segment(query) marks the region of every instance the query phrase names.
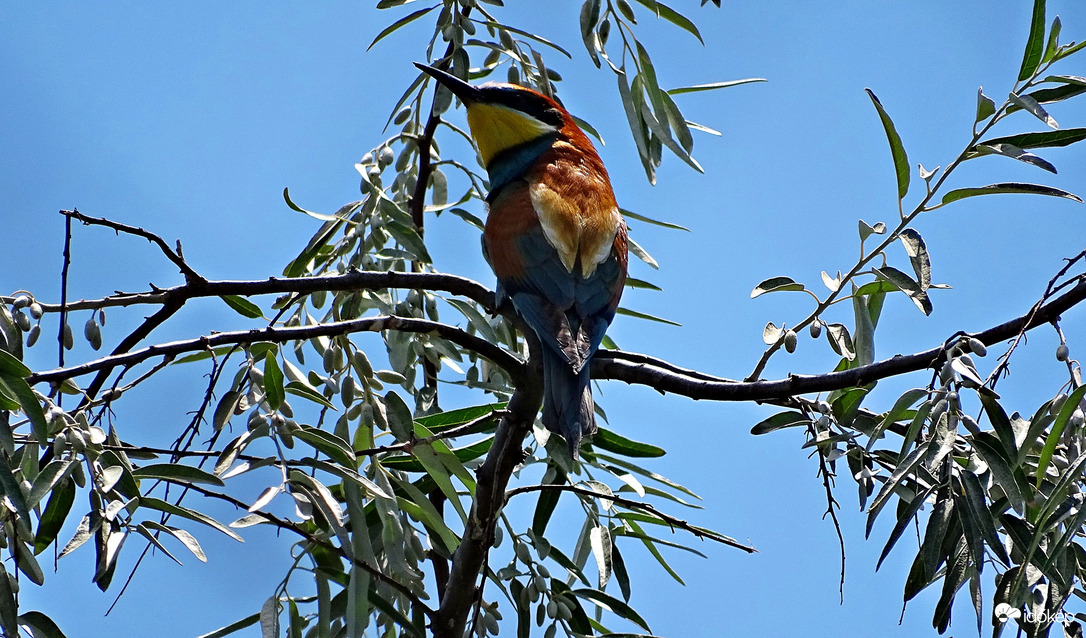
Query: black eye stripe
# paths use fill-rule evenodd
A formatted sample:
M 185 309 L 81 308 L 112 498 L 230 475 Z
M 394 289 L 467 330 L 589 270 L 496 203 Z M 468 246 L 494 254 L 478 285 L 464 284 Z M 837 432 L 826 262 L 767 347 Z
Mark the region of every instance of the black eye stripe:
M 532 93 L 514 88 L 504 86 L 498 87 L 486 87 L 484 84 L 483 91 L 490 95 L 485 95 L 487 101 L 505 106 L 524 113 L 545 123 L 560 128 L 564 122 L 560 111 L 544 98 Z

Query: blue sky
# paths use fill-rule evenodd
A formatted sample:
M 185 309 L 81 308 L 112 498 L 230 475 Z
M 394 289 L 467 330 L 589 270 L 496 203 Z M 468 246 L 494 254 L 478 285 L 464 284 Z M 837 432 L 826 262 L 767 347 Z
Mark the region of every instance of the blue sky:
M 662 286 L 664 292 L 630 291 L 624 305 L 681 322 L 682 329 L 619 317 L 609 333 L 621 347 L 735 379 L 749 373 L 762 349 L 761 330 L 767 321 L 795 323 L 810 310 L 802 294 L 748 298 L 755 283 L 784 274 L 818 288 L 820 270 L 848 269 L 857 255 L 856 219 L 891 221 L 896 214 L 894 174 L 882 127 L 863 89 L 872 88 L 896 123 L 913 164 L 946 165 L 968 141 L 978 86 L 1000 101 L 1017 75 L 1032 2 L 770 3 L 726 3 L 722 9 L 675 1 L 701 28 L 706 45 L 643 13 L 641 31 L 665 87 L 761 76 L 770 82 L 678 98 L 686 117 L 724 132 L 720 138 L 697 134 L 694 154 L 707 171 L 700 176 L 673 157 L 665 157 L 656 187 L 645 183 L 610 72 L 593 68 L 579 42 L 576 2 L 533 15 L 534 3 L 508 2 L 507 19 L 565 45 L 575 59 L 547 58 L 565 78 L 558 89 L 567 108 L 594 124 L 608 144 L 600 149 L 624 208 L 687 226 L 689 234 L 631 223 L 632 236 L 663 264 L 659 272 L 637 262 L 631 274 Z M 425 20 L 365 51 L 376 33 L 409 10 L 377 11 L 363 3 L 282 4 L 193 2 L 90 5 L 6 3 L 0 12 L 0 218 L 6 251 L 0 263 L 0 294 L 26 287 L 48 301 L 58 300 L 64 207 L 137 225 L 182 242 L 189 262 L 208 278 L 260 278 L 279 273 L 317 226 L 282 203 L 283 187 L 307 209 L 329 213 L 359 196 L 354 162 L 384 138 L 380 127 L 425 54 Z M 715 546 L 699 547 L 710 559 L 668 554 L 688 585 L 680 588 L 644 554 L 635 554 L 633 603 L 661 636 L 928 635 L 935 592 L 926 592 L 911 604 L 898 627 L 909 549 L 901 546 L 875 575 L 874 565 L 889 527 L 883 520 L 866 543 L 851 480 L 838 482 L 848 559 L 844 604 L 838 605 L 838 548 L 819 480 L 795 430 L 752 438 L 749 426 L 773 412 L 768 407 L 698 403 L 608 381 L 596 394 L 614 429 L 670 450 L 652 467 L 699 492 L 705 509 L 678 514 L 758 547 L 754 556 Z M 889 299 L 876 340 L 878 359 L 932 347 L 957 330 L 980 330 L 1028 311 L 1064 258 L 1083 250 L 1086 208 L 1064 200 L 1006 195 L 964 201 L 921 218 L 916 225 L 932 252 L 934 279 L 955 288 L 933 293 L 934 313 L 925 319 L 905 297 Z M 24 583 L 22 605 L 47 610 L 70 635 L 199 635 L 257 610 L 283 572 L 271 532 L 254 527 L 243 545 L 194 529 L 209 555 L 209 565 L 151 557 L 111 616 L 102 618 L 120 582 L 103 595 L 90 582 L 93 558 L 89 546 L 67 558 L 40 589 Z M 74 241 L 72 296 L 79 298 L 180 283 L 176 271 L 146 243 L 80 227 Z M 176 373 L 152 385 L 121 414 L 128 438 L 163 442 L 194 406 L 199 379 Z M 1060 379 L 1053 331 L 1038 330 L 1014 361 L 1011 377 L 999 386 L 1009 408 L 1030 412 L 1051 395 Z M 1086 165 L 1080 148 L 1043 152 L 1061 171 L 1056 177 L 1003 158 L 983 158 L 964 166 L 950 186 L 972 186 L 1001 181 L 1038 181 L 1086 195 Z M 436 268 L 492 283 L 475 236 L 455 219 L 444 215 L 427 226 Z M 246 325 L 214 303 L 193 308 L 155 338 L 164 340 Z M 798 354 L 775 358 L 765 376 L 822 372 L 837 363 L 825 344 L 802 337 Z M 1062 16 L 1064 40 L 1086 40 L 1086 6 L 1069 0 L 1050 2 L 1049 14 Z M 1049 109 L 1063 127 L 1086 126 L 1086 108 L 1073 102 Z M 927 383 L 926 374 L 877 389 L 871 407 L 886 407 L 900 388 Z M 972 634 L 973 613 L 964 599 L 955 609 L 954 635 Z M 1085 324 L 1080 310 L 1064 318 L 1073 354 Z M 1010 134 L 1044 127 L 1021 113 L 996 132 Z M 114 310 L 105 338 L 143 316 Z M 1059 66 L 1060 73 L 1086 76 L 1086 56 Z M 55 364 L 55 353 L 38 348 L 32 359 L 40 369 Z

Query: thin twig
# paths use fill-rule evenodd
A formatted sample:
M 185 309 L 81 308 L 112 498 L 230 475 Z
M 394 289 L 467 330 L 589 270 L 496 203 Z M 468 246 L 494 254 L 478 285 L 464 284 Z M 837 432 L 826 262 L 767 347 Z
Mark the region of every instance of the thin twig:
M 177 250 L 171 249 L 162 237 L 145 229 L 128 225 L 103 218 L 90 217 L 80 213 L 76 210 L 63 210 L 59 213 L 64 215 L 69 223 L 74 218 L 87 225 L 95 225 L 107 227 L 119 233 L 125 233 L 143 238 L 156 245 L 167 258 L 178 267 L 188 283 L 205 281 L 203 277 L 190 267 L 183 258 L 179 243 Z
M 590 489 L 567 484 L 548 484 L 537 484 L 519 487 L 508 491 L 505 496 L 507 501 L 515 495 L 536 491 L 565 491 L 621 504 L 629 508 L 643 511 L 659 518 L 673 527 L 678 527 L 698 537 L 710 540 L 751 553 L 757 553 L 756 549 L 710 530 L 693 525 L 685 521 L 661 512 L 650 504 L 625 498 L 615 495 L 607 495 Z

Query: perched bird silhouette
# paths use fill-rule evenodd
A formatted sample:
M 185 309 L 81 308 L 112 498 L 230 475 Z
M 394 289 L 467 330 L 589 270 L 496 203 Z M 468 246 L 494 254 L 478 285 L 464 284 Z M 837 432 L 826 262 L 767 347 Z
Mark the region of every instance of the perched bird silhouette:
M 588 138 L 562 106 L 542 93 L 513 84 L 491 83 L 474 86 L 442 70 L 415 63 L 422 70 L 436 79 L 464 103 L 472 136 L 489 176 L 488 212 L 483 238 L 483 253 L 497 276 L 499 304 L 507 297 L 541 342 L 545 385 L 542 424 L 565 437 L 572 457 L 577 459 L 581 438 L 597 432 L 588 366 L 617 310 L 626 278 L 628 258 L 627 227 L 619 211 L 605 166 Z

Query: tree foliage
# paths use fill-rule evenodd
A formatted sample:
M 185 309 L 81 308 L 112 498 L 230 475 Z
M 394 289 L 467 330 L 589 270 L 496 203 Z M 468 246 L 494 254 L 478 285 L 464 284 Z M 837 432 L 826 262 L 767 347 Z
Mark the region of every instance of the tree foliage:
M 284 193 L 287 206 L 312 217 L 319 228 L 278 276 L 258 281 L 210 281 L 155 232 L 66 210 L 73 220 L 151 241 L 184 275 L 180 285 L 90 300 L 47 302 L 30 290 L 0 297 L 0 541 L 14 559 L 0 574 L 0 625 L 6 635 L 63 636 L 46 612 L 21 610 L 17 592 L 23 579 L 39 586 L 45 577 L 37 559 L 46 549 L 95 552 L 94 584 L 104 590 L 113 586 L 120 553 L 137 544 L 207 560 L 196 536 L 207 529 L 238 539 L 253 525 L 272 525 L 293 538 L 293 564 L 259 609 L 206 636 L 225 636 L 259 623 L 265 636 L 532 634 L 617 635 L 630 629 L 651 634 L 650 621 L 630 606 L 629 556 L 648 555 L 679 582 L 661 547 L 691 550 L 690 539 L 709 539 L 748 552 L 753 548 L 677 516 L 698 495 L 650 468 L 664 450 L 603 427 L 575 462 L 537 421 L 542 385 L 531 331 L 482 284 L 433 268 L 425 225 L 431 215 L 453 215 L 479 229 L 487 182 L 476 161 L 442 155 L 441 146 L 468 135 L 445 117 L 454 97 L 421 74 L 404 90 L 387 122 L 393 131 L 358 162 L 362 197 L 330 214 L 307 211 Z M 1083 493 L 1085 385 L 1060 324 L 1060 315 L 1086 298 L 1086 251 L 1068 258 L 1031 311 L 975 334 L 953 333 L 924 352 L 876 361 L 875 337 L 887 295 L 904 294 L 925 315 L 933 310 L 931 256 L 918 227 L 927 214 L 968 197 L 1021 192 L 1082 201 L 1070 192 L 1036 182 L 949 186 L 959 165 L 994 154 L 1055 173 L 1043 150 L 1082 142 L 1086 128 L 1060 128 L 1044 106 L 1086 93 L 1086 79 L 1056 71 L 1085 44 L 1060 44 L 1060 20 L 1046 21 L 1044 0 L 1036 0 L 1019 75 L 1001 104 L 979 91 L 968 143 L 944 168 L 914 170 L 891 116 L 909 105 L 886 105 L 867 91 L 886 136 L 900 210 L 895 224 L 858 222 L 859 259 L 813 286 L 782 276 L 768 277 L 750 295 L 801 291 L 812 308 L 793 325 L 766 323 L 765 350 L 743 382 L 678 367 L 659 357 L 621 351 L 610 341 L 593 363 L 593 377 L 636 383 L 697 399 L 770 402 L 784 410 L 752 426 L 753 435 L 796 427 L 819 463 L 829 514 L 837 526 L 837 480 L 853 479 L 871 531 L 879 515 L 895 517 L 882 559 L 914 524 L 924 529 L 904 589 L 906 602 L 928 587 L 941 588 L 932 623 L 941 634 L 949 627 L 953 600 L 966 584 L 981 627 L 986 604 L 994 636 L 1013 621 L 1027 636 L 1049 635 L 1071 597 L 1086 598 Z M 586 0 L 577 16 L 588 61 L 611 70 L 645 176 L 653 182 L 665 150 L 695 169 L 692 131 L 707 129 L 686 119 L 674 98 L 687 92 L 733 88 L 754 78 L 663 90 L 637 22 L 654 16 L 701 40 L 695 21 L 656 0 Z M 371 46 L 406 24 L 429 19 L 433 35 L 401 63 L 423 56 L 471 81 L 500 78 L 558 96 L 561 75 L 546 66 L 548 56 L 575 54 L 501 18 L 501 1 L 452 0 L 417 9 L 404 0 L 381 0 L 396 16 Z M 140 385 L 169 366 L 208 379 L 203 398 L 168 450 L 139 445 L 137 430 L 112 418 L 112 407 L 140 393 Z M 1053 326 L 1067 379 L 1040 407 L 1006 407 L 996 389 L 1027 330 Z M 250 322 L 250 329 L 153 344 L 148 335 L 193 300 L 216 297 Z M 799 347 L 801 331 L 825 340 L 840 363 L 822 374 L 763 380 L 770 359 Z M 881 413 L 863 406 L 878 380 L 913 373 L 920 379 Z M 58 334 L 63 347 L 57 369 L 32 371 L 23 361 L 45 331 Z M 550 522 L 562 500 L 577 507 L 580 529 L 571 545 L 557 542 Z M 118 338 L 104 328 L 107 309 L 153 310 L 135 330 Z M 278 478 L 251 502 L 232 489 L 238 476 L 271 467 Z M 78 324 L 92 349 L 113 345 L 105 357 L 64 365 Z M 236 520 L 220 521 L 191 504 L 195 493 L 238 508 Z M 1014 116 L 1024 132 L 992 138 L 992 126 Z M 530 501 L 531 520 L 505 515 L 509 501 Z M 836 306 L 853 309 L 850 323 L 825 319 Z M 995 572 L 995 592 L 981 589 L 984 567 Z M 634 224 L 672 225 L 626 210 Z M 80 520 L 74 538 L 58 538 L 68 520 Z M 641 320 L 663 320 L 625 307 L 619 312 Z M 655 266 L 646 250 L 631 243 L 633 254 Z M 1081 636 L 1077 620 L 1067 620 L 1062 630 Z

